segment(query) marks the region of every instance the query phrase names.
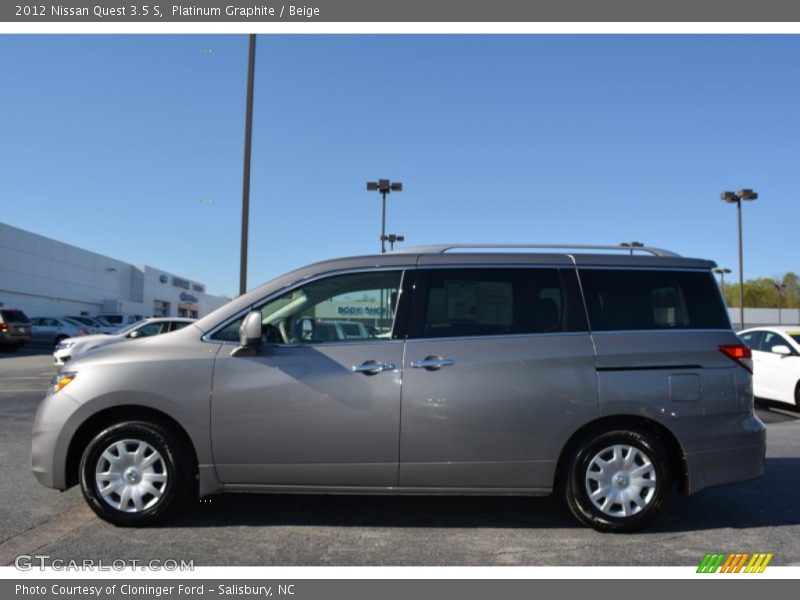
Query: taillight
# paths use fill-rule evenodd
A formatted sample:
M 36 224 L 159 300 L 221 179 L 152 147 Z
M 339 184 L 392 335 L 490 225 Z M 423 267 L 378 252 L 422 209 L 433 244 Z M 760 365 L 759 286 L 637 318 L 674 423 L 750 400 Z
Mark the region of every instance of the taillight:
M 752 353 L 750 348 L 743 344 L 732 344 L 728 345 L 719 345 L 719 351 L 751 373 L 753 372 L 752 363 Z
M 7 323 L 0 323 L 0 332 L 7 332 L 9 328 Z
M 88 329 L 84 328 L 80 328 L 77 330 L 79 335 L 87 335 L 90 333 Z

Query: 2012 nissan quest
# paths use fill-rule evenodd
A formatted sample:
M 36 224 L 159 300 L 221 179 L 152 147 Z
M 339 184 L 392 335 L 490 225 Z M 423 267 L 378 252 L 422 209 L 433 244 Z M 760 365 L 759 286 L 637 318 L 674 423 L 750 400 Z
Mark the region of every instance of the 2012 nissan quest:
M 88 352 L 59 371 L 38 410 L 33 431 L 32 468 L 41 484 L 62 490 L 79 483 L 89 504 L 100 517 L 118 525 L 153 524 L 190 499 L 227 491 L 421 494 L 561 494 L 577 520 L 602 531 L 630 531 L 641 527 L 658 513 L 673 488 L 687 495 L 707 487 L 760 477 L 764 469 L 765 427 L 753 412 L 750 350 L 735 336 L 711 270 L 715 263 L 648 248 L 649 255 L 615 255 L 610 247 L 523 247 L 425 246 L 385 255 L 339 259 L 315 264 L 290 273 L 249 292 L 180 331 Z M 361 323 L 360 335 L 347 337 L 343 323 Z

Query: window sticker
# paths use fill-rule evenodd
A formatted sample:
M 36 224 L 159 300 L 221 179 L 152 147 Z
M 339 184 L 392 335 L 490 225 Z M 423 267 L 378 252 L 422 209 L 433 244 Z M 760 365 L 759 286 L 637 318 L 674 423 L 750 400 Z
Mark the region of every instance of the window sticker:
M 479 298 L 478 323 L 485 324 L 511 326 L 513 317 L 513 288 L 511 283 L 507 282 L 481 282 L 479 288 Z
M 485 325 L 496 325 L 511 326 L 513 317 L 513 285 L 509 282 L 488 282 L 448 281 L 445 284 L 446 306 L 446 320 L 452 322 L 470 322 Z
M 448 321 L 462 321 L 475 322 L 478 317 L 478 288 L 479 284 L 475 282 L 459 281 L 445 281 L 446 299 L 446 317 Z

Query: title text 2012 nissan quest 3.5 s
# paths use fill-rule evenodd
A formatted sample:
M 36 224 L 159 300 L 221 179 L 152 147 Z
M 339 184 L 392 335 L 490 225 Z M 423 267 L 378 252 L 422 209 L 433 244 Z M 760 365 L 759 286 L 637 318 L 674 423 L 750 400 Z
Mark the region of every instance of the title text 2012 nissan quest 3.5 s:
M 673 488 L 687 495 L 707 487 L 760 477 L 764 469 L 765 428 L 753 411 L 750 351 L 734 334 L 709 261 L 684 258 L 667 251 L 645 248 L 647 255 L 615 254 L 610 246 L 521 246 L 441 245 L 406 249 L 402 252 L 326 261 L 289 273 L 242 296 L 180 331 L 90 351 L 61 369 L 39 407 L 33 429 L 32 468 L 41 484 L 62 490 L 79 483 L 89 504 L 100 517 L 120 525 L 151 525 L 191 498 L 229 491 L 421 494 L 561 494 L 577 520 L 604 532 L 639 529 L 658 513 Z

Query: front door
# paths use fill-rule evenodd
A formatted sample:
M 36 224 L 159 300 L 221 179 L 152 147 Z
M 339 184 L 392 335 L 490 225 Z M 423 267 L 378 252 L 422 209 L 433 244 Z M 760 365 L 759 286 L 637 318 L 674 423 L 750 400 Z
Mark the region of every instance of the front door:
M 261 311 L 264 343 L 253 356 L 231 356 L 232 345 L 223 347 L 216 358 L 212 396 L 212 444 L 217 473 L 222 483 L 282 486 L 392 486 L 397 485 L 401 375 L 403 340 L 392 338 L 395 311 L 402 271 L 372 271 L 334 276 L 316 280 L 273 298 L 257 309 Z M 224 341 L 236 335 L 240 320 L 221 331 L 215 338 Z

